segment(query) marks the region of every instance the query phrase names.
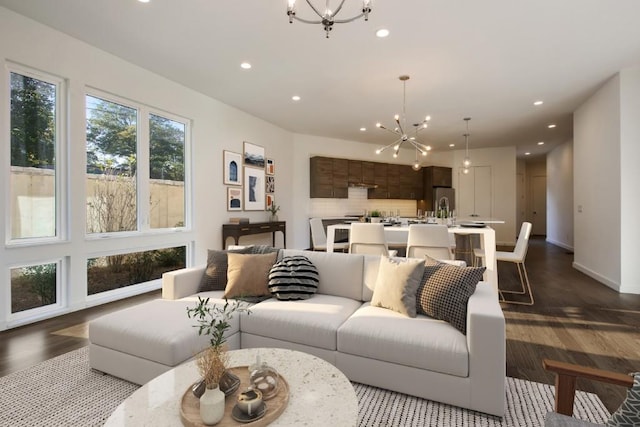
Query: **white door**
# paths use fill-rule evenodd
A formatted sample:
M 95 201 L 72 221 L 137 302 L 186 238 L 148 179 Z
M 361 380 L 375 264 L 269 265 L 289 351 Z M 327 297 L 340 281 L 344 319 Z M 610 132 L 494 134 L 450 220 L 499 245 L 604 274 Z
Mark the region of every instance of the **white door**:
M 532 176 L 532 209 L 531 213 L 532 229 L 532 234 L 537 235 L 546 235 L 546 193 L 547 191 L 546 176 Z

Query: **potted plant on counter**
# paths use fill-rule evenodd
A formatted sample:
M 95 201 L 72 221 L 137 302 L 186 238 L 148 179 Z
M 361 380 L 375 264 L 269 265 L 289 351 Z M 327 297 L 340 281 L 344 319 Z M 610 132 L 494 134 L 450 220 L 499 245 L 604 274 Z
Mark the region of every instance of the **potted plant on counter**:
M 371 223 L 379 223 L 382 221 L 381 212 L 377 210 L 371 210 L 369 214 L 371 218 Z

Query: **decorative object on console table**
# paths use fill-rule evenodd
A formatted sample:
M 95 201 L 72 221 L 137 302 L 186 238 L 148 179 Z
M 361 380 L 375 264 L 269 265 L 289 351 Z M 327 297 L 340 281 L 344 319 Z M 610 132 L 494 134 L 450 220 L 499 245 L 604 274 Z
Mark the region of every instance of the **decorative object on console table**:
M 250 223 L 250 219 L 245 217 L 230 217 L 229 219 L 229 223 L 232 224 L 248 224 Z
M 243 180 L 242 173 L 242 155 L 239 153 L 223 150 L 223 181 L 225 185 L 242 185 Z
M 272 222 L 277 222 L 278 218 L 277 214 L 280 209 L 280 205 L 279 207 L 275 202 L 275 200 L 272 196 L 270 199 L 271 203 L 267 205 L 267 209 L 270 213 L 270 216 L 269 221 Z
M 239 301 L 230 304 L 226 299 L 224 305 L 209 304 L 209 298 L 204 299 L 198 296 L 198 305 L 187 309 L 187 317 L 196 319 L 198 330 L 198 335 L 210 335 L 210 345 L 197 355 L 197 362 L 198 370 L 203 378 L 206 388 L 200 399 L 200 415 L 204 424 L 209 425 L 217 424 L 224 417 L 225 401 L 225 394 L 220 388 L 223 378 L 227 374 L 229 357 L 226 349 L 224 333 L 231 327 L 229 323 L 235 312 L 246 312 L 250 315 L 250 310 Z M 235 380 L 225 382 L 232 388 L 237 389 L 241 380 L 236 376 Z M 199 387 L 195 387 L 191 390 L 199 390 Z
M 272 244 L 275 248 L 275 235 L 278 231 L 283 233 L 283 247 L 286 247 L 286 221 L 276 221 L 274 222 L 264 222 L 245 224 L 223 224 L 222 237 L 222 249 L 226 249 L 226 240 L 231 236 L 234 240 L 234 244 L 239 246 L 239 238 L 242 236 L 267 233 L 272 233 Z
M 242 211 L 242 187 L 227 187 L 227 211 Z
M 264 169 L 260 169 L 249 167 L 244 167 L 244 210 L 248 211 L 250 210 L 257 211 L 264 210 L 265 202 L 265 178 Z
M 259 168 L 262 168 L 264 173 L 265 163 L 265 152 L 263 147 L 244 141 L 244 165 L 247 166 Z

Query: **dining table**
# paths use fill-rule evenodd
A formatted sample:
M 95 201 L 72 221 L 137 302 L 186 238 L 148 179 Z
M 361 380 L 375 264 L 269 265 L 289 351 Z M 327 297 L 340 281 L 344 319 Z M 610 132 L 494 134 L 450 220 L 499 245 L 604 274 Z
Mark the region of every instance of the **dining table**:
M 469 235 L 478 235 L 481 247 L 485 254 L 484 261 L 486 268 L 483 279 L 491 284 L 498 293 L 498 281 L 496 251 L 496 245 L 495 230 L 486 224 L 472 223 L 473 224 L 449 226 L 447 231 L 452 234 Z M 406 245 L 408 239 L 409 225 L 391 225 L 384 227 L 385 235 L 388 244 L 393 245 Z M 334 252 L 334 246 L 336 230 L 350 230 L 351 223 L 345 223 L 343 224 L 335 224 L 327 226 L 327 233 L 326 252 Z

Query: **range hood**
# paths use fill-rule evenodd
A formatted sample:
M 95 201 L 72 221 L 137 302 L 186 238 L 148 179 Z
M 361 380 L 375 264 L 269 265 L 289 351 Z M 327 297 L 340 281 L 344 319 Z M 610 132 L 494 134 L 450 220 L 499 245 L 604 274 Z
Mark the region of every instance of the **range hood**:
M 371 189 L 369 188 L 374 189 L 378 187 L 378 184 L 359 182 L 361 183 L 349 183 L 349 187 L 358 188 Z

